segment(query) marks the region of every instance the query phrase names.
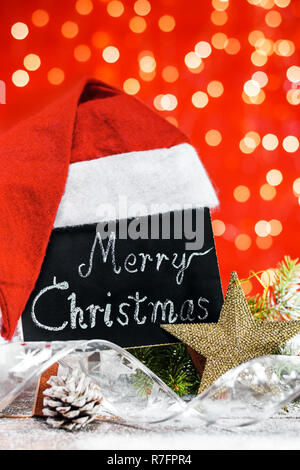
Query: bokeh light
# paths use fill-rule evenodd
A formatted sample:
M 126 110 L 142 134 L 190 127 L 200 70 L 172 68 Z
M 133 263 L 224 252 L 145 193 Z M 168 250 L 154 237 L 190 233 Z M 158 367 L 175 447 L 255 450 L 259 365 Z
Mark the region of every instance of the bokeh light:
M 221 236 L 225 233 L 226 227 L 223 221 L 221 220 L 216 219 L 212 221 L 212 226 L 214 235 L 217 236 Z
M 55 67 L 51 69 L 50 69 L 47 75 L 48 80 L 51 85 L 58 85 L 62 84 L 65 78 L 65 76 L 64 72 L 61 68 Z
M 82 44 L 77 46 L 76 47 L 74 50 L 74 56 L 77 61 L 82 62 L 87 62 L 91 57 L 91 49 L 86 45 Z
M 248 187 L 243 185 L 238 185 L 234 190 L 233 194 L 235 199 L 239 202 L 247 202 L 250 197 L 250 191 Z
M 132 31 L 133 32 L 139 34 L 143 33 L 147 27 L 147 25 L 146 21 L 143 17 L 137 16 L 136 16 L 130 19 L 129 26 Z
M 266 178 L 267 182 L 272 186 L 277 186 L 282 183 L 283 177 L 283 176 L 280 170 L 274 169 L 272 169 L 267 173 Z
M 83 15 L 87 15 L 91 13 L 93 9 L 93 4 L 91 0 L 77 0 L 75 6 L 76 9 L 79 14 Z
M 78 35 L 79 29 L 77 23 L 76 23 L 72 21 L 67 21 L 62 25 L 61 30 L 62 34 L 65 38 L 72 39 Z
M 262 145 L 266 150 L 271 151 L 275 150 L 278 146 L 279 142 L 277 136 L 273 134 L 269 133 L 269 134 L 264 135 L 262 139 Z
M 228 38 L 226 34 L 221 32 L 220 32 L 213 34 L 211 41 L 213 46 L 217 49 L 223 49 L 227 46 L 228 42 Z
M 23 87 L 27 85 L 29 81 L 29 76 L 27 72 L 23 70 L 19 69 L 12 74 L 12 81 L 15 86 L 19 87 Z
M 28 26 L 24 23 L 20 22 L 16 22 L 11 28 L 11 33 L 14 38 L 18 40 L 22 40 L 26 38 L 28 36 L 29 32 Z
M 218 130 L 212 129 L 208 131 L 207 131 L 205 135 L 205 140 L 207 144 L 214 147 L 219 145 L 220 144 L 222 140 L 222 136 L 220 132 Z
M 283 144 L 282 144 L 285 151 L 289 153 L 293 153 L 297 151 L 299 148 L 299 141 L 297 137 L 295 136 L 289 135 L 283 139 Z
M 125 92 L 131 95 L 134 95 L 138 93 L 140 89 L 140 84 L 138 80 L 134 78 L 129 78 L 125 80 L 123 84 L 123 88 Z
M 25 68 L 30 71 L 35 71 L 40 67 L 41 63 L 40 57 L 36 54 L 31 53 L 31 54 L 26 55 L 23 62 Z
M 237 249 L 241 251 L 245 251 L 249 249 L 251 245 L 252 242 L 250 236 L 246 234 L 240 234 L 236 236 L 235 241 L 235 245 Z
M 39 10 L 35 10 L 32 15 L 32 23 L 37 27 L 43 27 L 47 25 L 49 21 L 49 15 L 47 11 L 42 9 L 37 9 Z
M 110 1 L 107 6 L 107 13 L 111 16 L 117 18 L 121 16 L 124 12 L 124 6 L 122 2 L 117 0 L 112 0 L 114 1 Z
M 215 98 L 219 97 L 223 94 L 224 90 L 223 84 L 220 81 L 214 80 L 210 82 L 209 83 L 207 87 L 207 91 L 210 96 Z
M 206 93 L 201 91 L 196 91 L 192 96 L 192 104 L 197 108 L 203 108 L 207 105 L 209 100 L 207 95 Z
M 262 199 L 266 201 L 270 201 L 274 199 L 277 193 L 275 187 L 267 183 L 264 183 L 260 188 L 260 195 Z
M 134 5 L 134 10 L 136 13 L 136 14 L 141 16 L 145 16 L 149 14 L 151 10 L 151 5 L 149 1 L 147 0 L 137 0 Z
M 199 41 L 195 46 L 195 51 L 198 55 L 201 58 L 205 58 L 209 57 L 212 51 L 211 45 L 208 42 L 204 41 Z
M 188 53 L 187 53 L 184 60 L 185 60 L 185 64 L 190 68 L 195 69 L 200 66 L 201 62 L 201 60 L 200 56 L 196 53 L 192 51 Z
M 265 220 L 259 220 L 255 225 L 255 231 L 257 235 L 261 237 L 265 237 L 269 235 L 271 232 L 271 227 L 270 223 Z
M 162 78 L 167 82 L 172 83 L 179 79 L 179 73 L 178 69 L 174 66 L 166 66 L 162 71 Z
M 287 77 L 291 82 L 296 83 L 300 82 L 300 67 L 295 65 L 290 67 L 287 70 Z
M 169 15 L 164 15 L 160 17 L 159 20 L 158 24 L 160 29 L 165 32 L 171 32 L 175 28 L 176 22 L 173 16 Z
M 105 61 L 109 63 L 114 63 L 119 59 L 120 55 L 119 51 L 116 47 L 112 46 L 109 46 L 105 48 L 102 53 L 102 56 Z

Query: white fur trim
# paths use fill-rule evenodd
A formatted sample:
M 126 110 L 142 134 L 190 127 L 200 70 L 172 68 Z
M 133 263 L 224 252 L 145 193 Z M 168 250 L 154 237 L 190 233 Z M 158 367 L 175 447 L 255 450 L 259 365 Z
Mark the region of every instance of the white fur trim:
M 54 225 L 55 228 L 93 223 L 124 218 L 162 213 L 192 207 L 215 207 L 218 203 L 218 199 L 207 174 L 195 150 L 191 145 L 184 143 L 169 148 L 165 148 L 121 154 L 71 164 L 69 170 L 65 191 L 59 207 Z

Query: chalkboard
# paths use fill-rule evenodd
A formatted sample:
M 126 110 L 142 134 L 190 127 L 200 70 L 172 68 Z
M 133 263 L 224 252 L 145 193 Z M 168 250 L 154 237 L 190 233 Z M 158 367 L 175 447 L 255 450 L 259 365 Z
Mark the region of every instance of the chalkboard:
M 170 233 L 166 235 L 161 229 L 149 238 L 128 237 L 124 236 L 124 222 L 151 226 L 152 218 L 148 217 L 123 221 L 122 231 L 120 221 L 106 231 L 105 225 L 94 224 L 53 230 L 39 277 L 22 316 L 22 326 L 25 341 L 79 340 L 88 339 L 106 339 L 125 347 L 165 344 L 175 342 L 174 337 L 161 329 L 160 323 L 184 323 L 217 322 L 223 300 L 209 210 L 205 209 L 192 209 L 190 213 L 201 242 L 195 249 L 190 247 L 191 240 L 186 237 L 178 238 L 178 212 L 169 213 L 170 221 Z M 156 220 L 160 224 L 164 215 L 160 214 Z M 182 221 L 187 212 L 181 211 Z

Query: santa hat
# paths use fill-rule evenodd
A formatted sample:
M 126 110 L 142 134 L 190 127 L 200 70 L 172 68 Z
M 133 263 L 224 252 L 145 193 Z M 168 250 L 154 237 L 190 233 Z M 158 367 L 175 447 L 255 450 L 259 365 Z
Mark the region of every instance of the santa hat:
M 99 222 L 99 203 L 117 207 L 119 195 L 126 195 L 128 205 L 141 202 L 145 208 L 155 203 L 167 203 L 170 210 L 187 205 L 194 207 L 215 207 L 218 203 L 215 192 L 194 148 L 189 144 L 184 134 L 135 98 L 99 81 L 89 80 L 80 84 L 67 95 L 38 114 L 19 124 L 0 137 L 1 184 L 0 189 L 0 304 L 2 315 L 2 336 L 11 340 L 21 315 L 38 278 L 53 228 L 94 223 Z

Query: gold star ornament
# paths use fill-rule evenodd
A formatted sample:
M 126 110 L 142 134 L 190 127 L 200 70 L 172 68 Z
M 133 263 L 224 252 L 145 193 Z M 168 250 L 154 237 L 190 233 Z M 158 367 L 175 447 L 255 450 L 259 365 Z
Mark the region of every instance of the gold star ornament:
M 177 324 L 160 325 L 162 328 L 176 337 L 199 353 L 206 357 L 206 362 L 200 386 L 199 393 L 212 384 L 218 378 L 226 372 L 240 364 L 256 357 L 272 354 L 277 350 L 279 345 L 288 340 L 300 332 L 300 321 L 267 321 L 259 322 L 253 317 L 236 272 L 232 272 L 224 303 L 217 323 Z

